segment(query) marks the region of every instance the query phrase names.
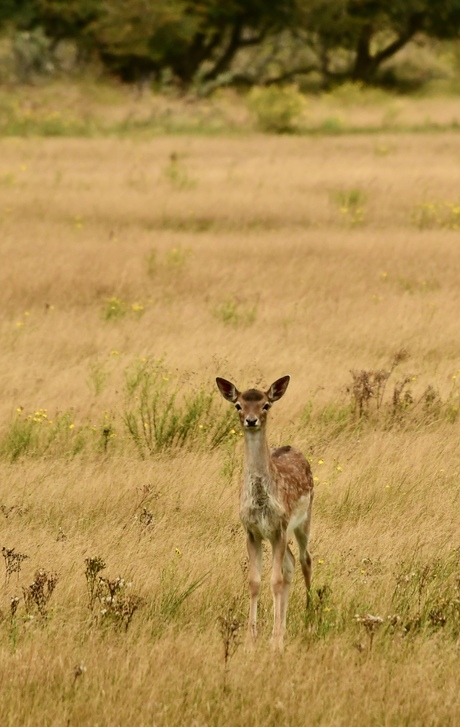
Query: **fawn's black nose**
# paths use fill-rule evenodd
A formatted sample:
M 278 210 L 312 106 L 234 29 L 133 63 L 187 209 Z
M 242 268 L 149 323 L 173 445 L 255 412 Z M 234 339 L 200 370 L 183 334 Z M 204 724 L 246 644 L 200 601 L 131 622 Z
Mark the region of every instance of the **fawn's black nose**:
M 245 422 L 246 426 L 249 427 L 253 427 L 257 426 L 258 422 L 258 421 L 257 417 L 254 418 L 246 417 Z

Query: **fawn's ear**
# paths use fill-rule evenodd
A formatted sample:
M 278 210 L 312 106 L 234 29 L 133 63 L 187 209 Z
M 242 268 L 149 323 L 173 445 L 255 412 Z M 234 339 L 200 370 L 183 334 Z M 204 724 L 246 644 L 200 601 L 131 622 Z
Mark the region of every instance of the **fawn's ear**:
M 266 393 L 269 400 L 272 403 L 280 399 L 285 393 L 289 384 L 291 376 L 287 375 L 275 381 L 271 386 Z
M 239 393 L 235 386 L 229 381 L 219 377 L 217 377 L 216 380 L 217 386 L 222 396 L 228 401 L 232 403 L 236 402 Z

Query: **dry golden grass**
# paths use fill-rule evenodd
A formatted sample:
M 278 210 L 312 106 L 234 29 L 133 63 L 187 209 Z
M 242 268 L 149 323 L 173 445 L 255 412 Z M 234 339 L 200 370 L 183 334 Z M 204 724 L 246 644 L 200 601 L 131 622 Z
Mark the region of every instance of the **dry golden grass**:
M 0 498 L 3 547 L 28 556 L 3 584 L 0 654 L 3 725 L 295 725 L 457 725 L 460 720 L 458 696 L 459 570 L 459 516 L 458 379 L 460 367 L 458 232 L 435 222 L 420 230 L 412 221 L 417 203 L 457 202 L 456 135 L 391 135 L 330 138 L 164 138 L 152 140 L 3 140 L 0 168 L 1 310 Z M 305 622 L 301 577 L 298 572 L 289 606 L 286 654 L 274 657 L 268 647 L 272 605 L 266 576 L 261 607 L 261 642 L 253 655 L 240 646 L 225 666 L 218 619 L 231 613 L 243 623 L 247 607 L 244 537 L 238 522 L 238 482 L 242 452 L 236 435 L 211 451 L 197 443 L 141 458 L 122 421 L 128 406 L 123 373 L 141 359 L 161 360 L 160 386 L 179 387 L 180 397 L 200 388 L 213 392 L 216 374 L 234 380 L 240 387 L 265 384 L 288 372 L 292 376 L 291 389 L 271 414 L 270 435 L 273 443 L 295 442 L 311 458 L 317 485 L 313 517 L 314 609 Z M 102 576 L 125 578 L 142 601 L 128 627 L 89 608 L 84 559 L 98 556 L 107 561 Z M 351 410 L 351 370 L 388 368 L 395 353 L 404 348 L 411 354 L 390 377 L 381 411 L 372 402 L 361 421 Z M 59 576 L 44 616 L 25 605 L 23 594 L 39 568 Z M 60 420 L 62 429 L 53 446 L 25 446 L 14 454 L 12 432 L 52 431 Z M 407 373 L 414 402 L 402 398 L 392 415 L 393 386 Z M 384 619 L 373 640 L 354 618 L 369 613 Z M 430 384 L 439 396 L 433 403 L 421 397 Z M 226 410 L 216 395 L 212 418 Z M 10 598 L 20 598 L 12 618 Z

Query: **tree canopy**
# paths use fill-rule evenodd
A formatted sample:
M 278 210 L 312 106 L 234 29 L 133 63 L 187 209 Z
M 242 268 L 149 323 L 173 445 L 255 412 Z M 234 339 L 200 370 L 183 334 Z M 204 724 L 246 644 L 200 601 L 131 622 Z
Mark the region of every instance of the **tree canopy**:
M 101 0 L 3 0 L 0 10 L 0 27 L 9 32 L 41 29 L 55 46 L 62 40 L 72 40 L 83 58 L 98 58 L 109 72 L 131 82 L 167 71 L 183 88 L 197 82 L 215 82 L 224 77 L 249 83 L 271 83 L 317 71 L 325 84 L 347 79 L 370 83 L 376 82 L 383 64 L 420 34 L 439 39 L 457 38 L 460 31 L 460 0 L 362 0 L 252 0 Z M 247 49 L 265 48 L 265 67 L 253 67 Z M 284 54 L 276 56 L 281 40 Z

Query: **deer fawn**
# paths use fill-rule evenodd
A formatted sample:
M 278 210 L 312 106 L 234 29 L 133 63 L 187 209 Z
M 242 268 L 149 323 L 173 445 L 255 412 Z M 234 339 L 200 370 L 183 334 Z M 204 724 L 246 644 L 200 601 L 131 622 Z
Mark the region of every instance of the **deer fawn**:
M 274 621 L 272 641 L 275 648 L 282 649 L 284 636 L 288 598 L 294 570 L 295 558 L 288 544 L 289 535 L 293 531 L 298 542 L 300 563 L 306 587 L 308 605 L 311 580 L 311 559 L 308 548 L 313 492 L 313 479 L 309 464 L 300 452 L 287 445 L 270 451 L 267 443 L 266 434 L 267 414 L 273 403 L 284 395 L 290 380 L 290 376 L 284 376 L 274 382 L 266 392 L 254 388 L 240 393 L 232 383 L 218 376 L 216 382 L 220 392 L 225 399 L 236 406 L 244 435 L 245 451 L 245 463 L 240 498 L 240 517 L 246 532 L 249 568 L 250 609 L 249 613 L 248 634 L 253 641 L 257 635 L 257 606 L 261 580 L 262 554 L 262 542 L 265 538 L 271 542 L 273 557 L 271 584 L 274 607 Z

